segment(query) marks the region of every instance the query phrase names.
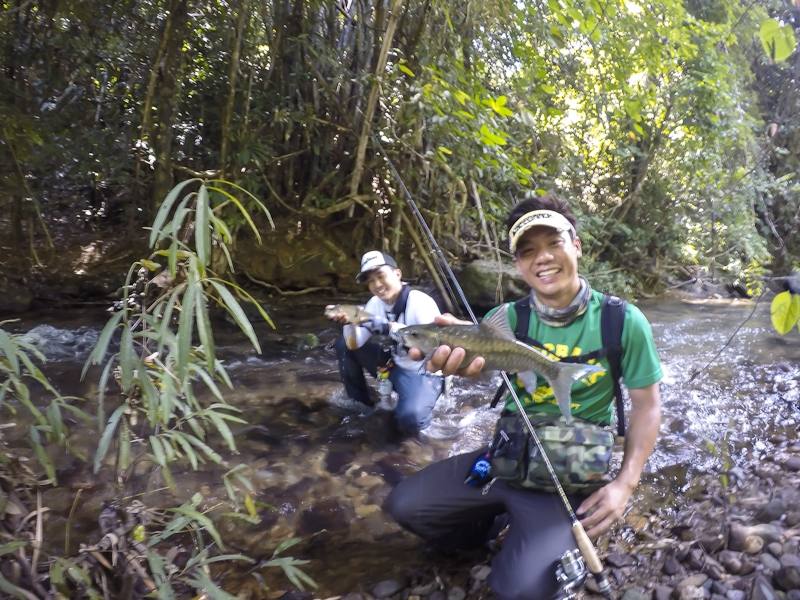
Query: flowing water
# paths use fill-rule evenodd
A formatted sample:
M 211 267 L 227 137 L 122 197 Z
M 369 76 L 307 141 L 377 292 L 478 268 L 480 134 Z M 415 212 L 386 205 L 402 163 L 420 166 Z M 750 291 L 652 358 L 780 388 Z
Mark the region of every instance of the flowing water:
M 257 527 L 223 519 L 219 525 L 233 549 L 267 559 L 282 540 L 299 535 L 304 541 L 286 553 L 312 561 L 305 569 L 318 581 L 320 597 L 342 593 L 408 572 L 430 559 L 419 541 L 399 528 L 381 512 L 381 504 L 396 482 L 432 461 L 479 447 L 489 440 L 498 411 L 487 407 L 500 379 L 493 375 L 474 382 L 456 379 L 450 393 L 437 404 L 431 426 L 416 439 L 398 440 L 391 430 L 388 411 L 363 409 L 343 396 L 331 343 L 339 330 L 322 316 L 322 307 L 334 298 L 317 302 L 287 303 L 271 308 L 279 332 L 260 331 L 265 354 L 257 356 L 223 324 L 218 347 L 236 387 L 226 397 L 250 424 L 236 431 L 239 454 L 226 457 L 230 464 L 246 463 L 256 484 L 260 523 Z M 723 436 L 731 441 L 732 475 L 768 454 L 776 438 L 797 437 L 800 399 L 800 332 L 780 337 L 770 327 L 768 303 L 713 301 L 691 304 L 672 299 L 639 304 L 651 322 L 664 367 L 662 434 L 636 498 L 638 511 L 659 512 L 666 518 L 690 487 L 692 475 L 719 469 Z M 17 331 L 28 331 L 50 357 L 46 372 L 63 393 L 92 397 L 98 373 L 90 373 L 85 384 L 77 381 L 81 366 L 102 324 L 103 311 L 82 309 L 54 315 L 28 315 L 12 326 Z M 61 488 L 47 492 L 44 503 L 51 508 L 47 532 L 52 543 L 63 546 L 66 516 L 75 504 L 71 522 L 73 539 L 92 534 L 102 502 L 114 496 L 110 474 L 91 475 L 76 461 L 60 459 Z M 200 490 L 210 505 L 226 497 L 219 468 L 177 473 L 180 502 Z M 176 504 L 163 490 L 163 481 L 143 473 L 129 485 L 130 493 L 139 493 L 146 504 Z M 75 447 L 92 454 L 98 434 L 86 426 L 72 437 Z M 272 589 L 288 586 L 278 569 L 264 574 Z M 14 432 L 19 443 L 25 432 Z M 86 410 L 95 411 L 90 400 Z

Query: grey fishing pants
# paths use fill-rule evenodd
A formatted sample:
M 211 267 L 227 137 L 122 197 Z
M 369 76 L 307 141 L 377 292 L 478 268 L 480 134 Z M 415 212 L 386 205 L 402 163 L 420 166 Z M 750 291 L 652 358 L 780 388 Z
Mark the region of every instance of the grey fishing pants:
M 513 488 L 499 479 L 483 495 L 481 487 L 467 486 L 464 481 L 473 462 L 482 450 L 455 456 L 431 465 L 400 482 L 387 498 L 384 508 L 400 525 L 443 550 L 477 547 L 485 543 L 497 516 L 508 513 L 511 527 L 501 549 L 492 561 L 489 583 L 499 600 L 544 600 L 552 598 L 558 589 L 555 577 L 556 563 L 565 551 L 576 547 L 567 513 L 557 494 Z M 583 498 L 570 497 L 573 507 L 577 506 Z

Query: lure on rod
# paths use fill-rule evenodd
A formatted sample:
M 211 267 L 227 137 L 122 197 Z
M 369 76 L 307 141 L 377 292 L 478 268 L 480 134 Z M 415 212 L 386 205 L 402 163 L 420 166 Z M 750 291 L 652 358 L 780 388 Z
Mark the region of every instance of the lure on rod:
M 540 440 L 506 372 L 500 371 L 501 377 L 505 385 L 510 392 L 519 414 L 539 451 L 557 492 L 560 497 L 570 519 L 572 532 L 579 551 L 596 582 L 599 591 L 605 598 L 611 598 L 611 589 L 610 582 L 601 562 L 596 549 L 574 511 Z M 375 135 L 371 134 L 372 142 L 385 159 L 393 175 L 401 188 L 405 200 L 423 232 L 437 260 L 436 261 L 458 294 L 458 298 L 473 323 L 478 324 L 478 320 L 457 279 L 428 225 L 396 168 Z

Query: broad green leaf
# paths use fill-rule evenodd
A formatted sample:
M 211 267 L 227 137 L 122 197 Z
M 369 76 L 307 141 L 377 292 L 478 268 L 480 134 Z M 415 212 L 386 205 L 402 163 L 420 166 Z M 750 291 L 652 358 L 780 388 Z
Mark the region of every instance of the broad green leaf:
M 800 295 L 793 294 L 788 291 L 783 291 L 776 295 L 771 304 L 771 319 L 774 329 L 781 335 L 787 334 L 800 320 Z
M 170 438 L 176 441 L 181 446 L 183 453 L 191 463 L 193 470 L 197 470 L 198 466 L 198 458 L 194 450 L 191 445 L 186 439 L 183 433 L 175 431 L 169 434 Z
M 481 141 L 487 145 L 492 146 L 501 146 L 506 145 L 507 142 L 506 139 L 494 133 L 490 130 L 486 124 L 481 126 L 480 131 Z
M 763 47 L 768 56 L 775 62 L 781 62 L 787 59 L 794 51 L 797 45 L 797 40 L 792 26 L 788 24 L 783 24 L 777 20 L 770 18 L 762 21 L 759 31 L 759 37 Z
M 123 402 L 112 414 L 109 418 L 108 422 L 101 436 L 97 451 L 96 452 L 94 462 L 94 472 L 97 473 L 101 467 L 103 459 L 107 453 L 115 430 L 127 406 Z

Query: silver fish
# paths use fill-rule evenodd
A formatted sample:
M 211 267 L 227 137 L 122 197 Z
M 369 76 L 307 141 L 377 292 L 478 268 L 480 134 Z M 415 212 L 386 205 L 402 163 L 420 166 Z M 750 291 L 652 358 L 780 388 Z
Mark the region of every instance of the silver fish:
M 567 422 L 571 422 L 571 389 L 574 382 L 590 374 L 606 371 L 600 364 L 566 363 L 553 358 L 540 350 L 517 340 L 508 324 L 507 313 L 506 306 L 478 325 L 414 325 L 403 328 L 397 332 L 405 346 L 418 348 L 428 356 L 440 345 L 463 348 L 466 352 L 465 365 L 478 355 L 485 359 L 485 369 L 520 373 L 533 372 L 545 379 L 552 388 L 562 414 Z
M 372 319 L 375 316 L 366 311 L 363 306 L 346 304 L 341 304 L 337 305 L 327 305 L 324 310 L 324 315 L 328 318 L 336 318 L 345 317 L 348 323 L 359 324 Z

